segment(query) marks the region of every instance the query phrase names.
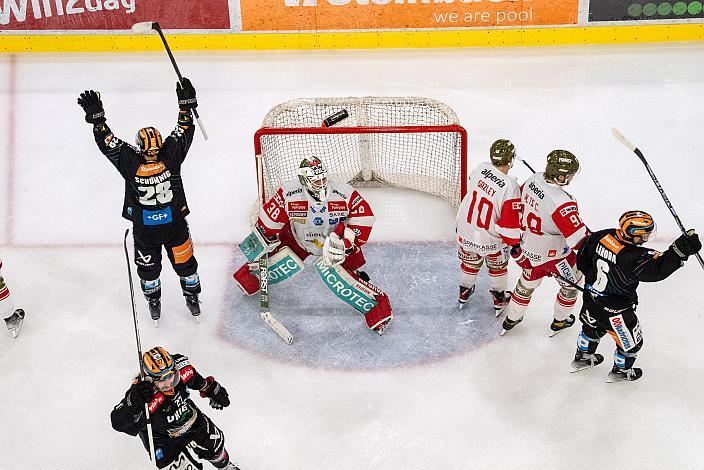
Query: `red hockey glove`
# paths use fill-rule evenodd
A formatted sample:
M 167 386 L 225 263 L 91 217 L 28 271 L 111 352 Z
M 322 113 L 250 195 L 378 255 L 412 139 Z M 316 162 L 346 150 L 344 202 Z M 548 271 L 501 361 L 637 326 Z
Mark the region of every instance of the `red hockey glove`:
M 517 265 L 523 269 L 531 269 L 532 265 L 521 249 L 520 245 L 513 245 L 510 252 L 512 258 L 513 258 Z

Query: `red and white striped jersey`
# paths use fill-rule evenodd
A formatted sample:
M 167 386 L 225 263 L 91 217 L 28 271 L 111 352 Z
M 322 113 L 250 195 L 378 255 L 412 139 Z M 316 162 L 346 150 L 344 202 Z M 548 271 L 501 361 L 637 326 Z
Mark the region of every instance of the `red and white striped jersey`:
M 456 220 L 457 242 L 464 250 L 476 253 L 483 256 L 501 251 L 502 247 L 502 242 L 511 245 L 519 244 L 520 232 L 520 217 L 521 205 L 519 185 L 514 178 L 499 171 L 489 162 L 478 165 L 471 173 L 469 179 L 467 192 L 460 205 Z
M 320 203 L 312 197 L 297 178 L 288 182 L 278 189 L 273 197 L 260 210 L 258 225 L 262 227 L 267 235 L 277 234 L 286 224 L 290 222 L 293 233 L 299 244 L 312 255 L 320 256 L 325 238 L 334 231 L 341 236 L 345 227 L 351 228 L 356 235 L 355 244 L 360 247 L 366 243 L 370 234 L 375 218 L 371 208 L 366 200 L 349 184 L 328 178 L 328 199 Z
M 538 266 L 547 262 L 561 259 L 567 257 L 572 249 L 576 249 L 587 234 L 587 229 L 581 219 L 576 200 L 558 185 L 546 182 L 544 178 L 544 173 L 540 172 L 533 175 L 522 186 L 521 194 L 523 206 L 521 225 L 522 225 L 521 248 L 533 266 Z

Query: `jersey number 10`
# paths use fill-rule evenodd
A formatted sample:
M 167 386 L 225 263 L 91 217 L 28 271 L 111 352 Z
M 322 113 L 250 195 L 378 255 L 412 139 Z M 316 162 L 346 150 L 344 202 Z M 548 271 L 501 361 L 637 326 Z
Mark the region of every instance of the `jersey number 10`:
M 493 204 L 490 200 L 483 196 L 479 199 L 479 203 L 477 205 L 477 192 L 476 189 L 473 193 L 467 217 L 467 221 L 470 225 L 473 223 L 475 204 L 477 209 L 476 218 L 476 226 L 489 231 L 492 211 L 493 213 Z

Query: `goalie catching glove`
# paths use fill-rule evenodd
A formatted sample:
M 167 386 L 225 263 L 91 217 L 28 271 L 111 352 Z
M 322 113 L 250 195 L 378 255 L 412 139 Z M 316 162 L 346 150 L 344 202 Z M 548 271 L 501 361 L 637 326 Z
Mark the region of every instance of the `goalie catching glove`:
M 206 385 L 199 391 L 202 398 L 210 398 L 210 406 L 215 409 L 222 409 L 230 405 L 229 395 L 225 388 L 216 381 L 213 376 L 208 376 L 206 379 Z
M 344 262 L 347 257 L 354 249 L 355 232 L 346 227 L 342 238 L 336 232 L 332 232 L 325 240 L 323 247 L 323 260 L 326 266 L 335 266 Z

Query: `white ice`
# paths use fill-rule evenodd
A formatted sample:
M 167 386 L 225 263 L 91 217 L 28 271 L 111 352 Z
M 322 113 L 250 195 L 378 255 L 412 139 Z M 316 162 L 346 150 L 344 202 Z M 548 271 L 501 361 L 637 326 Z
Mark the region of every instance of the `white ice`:
M 181 69 L 197 87 L 201 114 L 211 138 L 205 143 L 198 133 L 182 172 L 192 212 L 190 221 L 203 284 L 203 319 L 198 326 L 187 316 L 174 271 L 164 267 L 164 320 L 157 330 L 147 321 L 143 299 L 137 295 L 142 347 L 157 345 L 189 355 L 201 372 L 214 375 L 228 389 L 233 405 L 217 413 L 198 397 L 194 399 L 225 432 L 229 452 L 242 469 L 597 469 L 692 469 L 704 467 L 704 410 L 701 353 L 703 271 L 694 259 L 665 282 L 641 286 L 639 311 L 646 343 L 636 362 L 645 372 L 639 382 L 605 384 L 614 342 L 606 337 L 600 347 L 608 362 L 593 370 L 568 374 L 578 328 L 547 338 L 556 286 L 548 281 L 538 290 L 522 325 L 479 350 L 421 366 L 350 372 L 279 363 L 226 342 L 217 332 L 225 312 L 221 299 L 231 288 L 233 246 L 247 233 L 247 215 L 256 191 L 251 137 L 267 111 L 277 103 L 297 97 L 387 95 L 434 97 L 452 106 L 469 132 L 469 167 L 485 159 L 491 141 L 505 137 L 514 140 L 521 156 L 539 168 L 549 150 L 566 147 L 582 161 L 582 175 L 568 188 L 578 198 L 584 219 L 594 229 L 613 225 L 622 211 L 637 208 L 653 212 L 658 224 L 657 248 L 665 249 L 679 231 L 640 161 L 610 135 L 614 125 L 643 150 L 686 226 L 703 229 L 701 138 L 704 119 L 704 46 L 699 44 L 637 46 L 356 52 L 176 53 Z M 112 431 L 108 417 L 138 366 L 121 240 L 128 223 L 120 218 L 123 181 L 97 149 L 75 98 L 85 89 L 101 90 L 109 123 L 117 134 L 129 140 L 139 126 L 156 125 L 166 133 L 177 118 L 173 71 L 164 53 L 0 56 L 0 253 L 14 302 L 28 313 L 20 338 L 0 334 L 0 469 L 150 469 L 139 440 Z M 370 195 L 380 217 L 373 240 L 451 240 L 451 209 L 427 197 Z M 524 180 L 530 173 L 518 163 L 513 174 Z M 510 286 L 518 272 L 511 266 Z

